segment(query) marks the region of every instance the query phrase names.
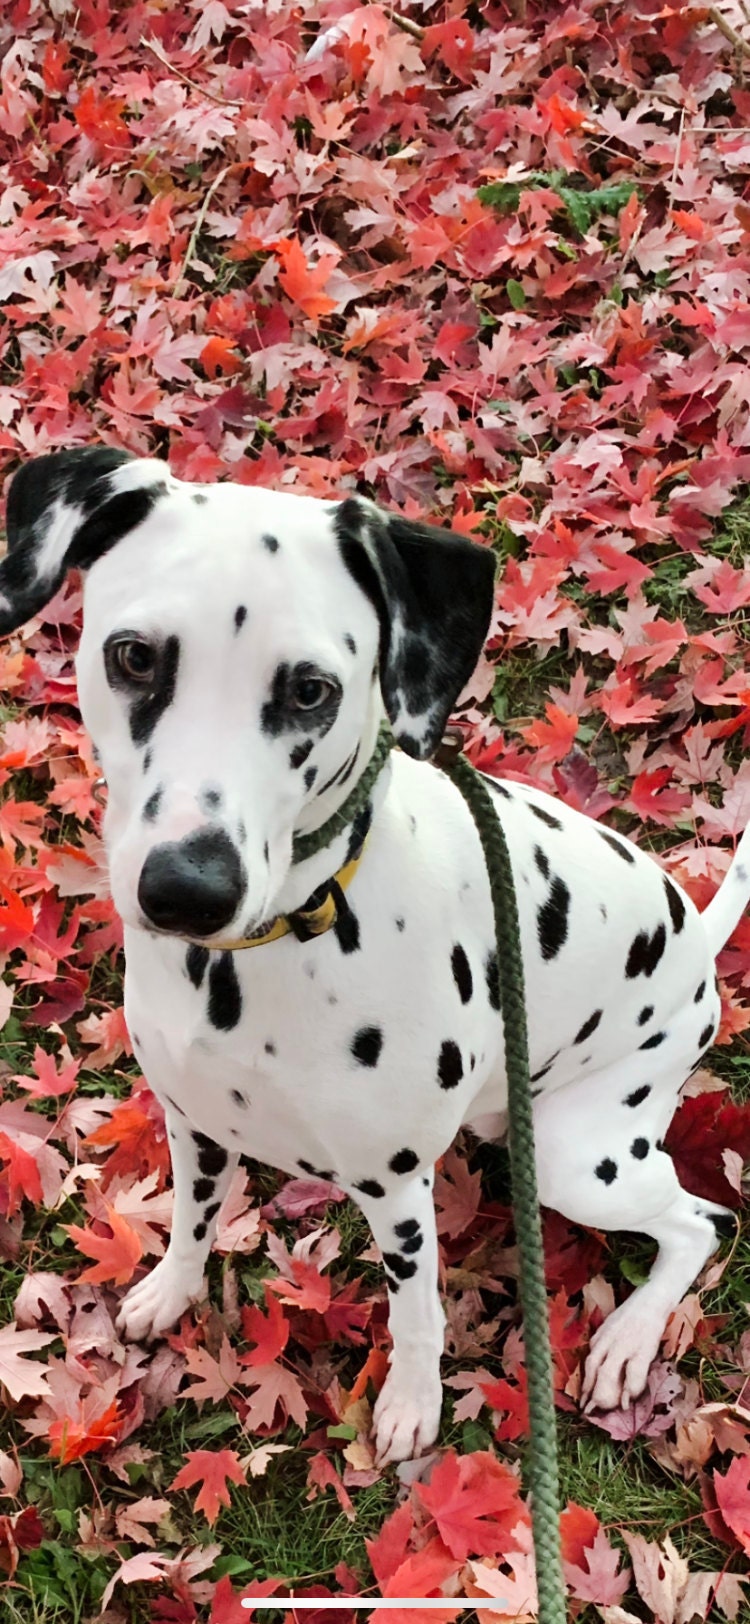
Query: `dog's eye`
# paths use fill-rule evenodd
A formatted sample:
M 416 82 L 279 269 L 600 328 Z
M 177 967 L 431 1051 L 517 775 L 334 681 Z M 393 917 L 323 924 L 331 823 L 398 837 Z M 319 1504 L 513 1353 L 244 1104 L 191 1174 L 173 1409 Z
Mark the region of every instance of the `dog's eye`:
M 333 683 L 323 678 L 311 675 L 302 675 L 297 677 L 294 683 L 291 695 L 291 701 L 294 708 L 300 710 L 311 710 L 319 707 L 330 695 L 333 691 Z
M 144 685 L 152 681 L 156 672 L 156 651 L 148 642 L 131 638 L 116 644 L 113 651 L 114 660 L 120 672 L 129 682 Z

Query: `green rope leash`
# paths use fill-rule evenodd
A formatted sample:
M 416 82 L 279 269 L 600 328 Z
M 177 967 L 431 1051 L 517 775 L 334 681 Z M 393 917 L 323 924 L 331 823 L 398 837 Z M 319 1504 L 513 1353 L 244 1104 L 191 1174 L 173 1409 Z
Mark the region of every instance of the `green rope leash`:
M 493 905 L 508 1084 L 509 1145 L 516 1230 L 520 1261 L 520 1293 L 523 1316 L 530 1422 L 528 1474 L 539 1603 L 538 1624 L 566 1624 L 566 1606 L 559 1533 L 559 1491 L 556 1430 L 541 1222 L 536 1183 L 523 968 L 517 905 L 507 842 L 492 798 L 480 776 L 465 758 L 460 757 L 443 767 L 464 797 L 477 827 L 487 867 Z
M 460 741 L 456 738 L 437 759 L 466 801 L 478 830 L 488 873 L 493 906 L 508 1085 L 509 1147 L 520 1266 L 520 1293 L 523 1315 L 530 1421 L 528 1472 L 539 1604 L 538 1624 L 566 1624 L 565 1588 L 562 1572 L 558 1516 L 559 1498 L 556 1429 L 542 1235 L 536 1181 L 523 968 L 515 888 L 505 835 L 492 798 L 478 773 L 464 757 L 454 754 Z M 293 838 L 293 859 L 295 864 L 318 853 L 351 823 L 366 801 L 394 743 L 388 725 L 383 724 L 369 766 L 339 810 L 316 831 Z
M 394 742 L 388 724 L 383 724 L 380 729 L 374 752 L 364 772 L 342 805 L 320 828 L 309 833 L 294 836 L 292 849 L 293 863 L 297 864 L 315 855 L 348 827 L 367 802 L 374 784 L 382 769 Z

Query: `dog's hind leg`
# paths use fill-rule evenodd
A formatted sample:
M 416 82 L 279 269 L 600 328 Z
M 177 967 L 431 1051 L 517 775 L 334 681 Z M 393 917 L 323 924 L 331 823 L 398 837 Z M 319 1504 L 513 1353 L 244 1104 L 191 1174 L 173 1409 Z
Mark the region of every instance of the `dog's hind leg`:
M 415 1177 L 400 1177 L 397 1185 L 369 1195 L 356 1186 L 349 1192 L 364 1212 L 383 1257 L 389 1298 L 389 1326 L 393 1342 L 388 1375 L 374 1409 L 373 1422 L 379 1463 L 408 1459 L 423 1453 L 435 1439 L 439 1427 L 442 1399 L 440 1361 L 444 1338 L 444 1315 L 438 1292 L 438 1249 L 431 1173 L 424 1169 Z
M 611 1314 L 593 1337 L 587 1363 L 582 1397 L 586 1408 L 626 1407 L 644 1389 L 668 1319 L 721 1239 L 735 1234 L 736 1218 L 729 1210 L 689 1194 L 680 1185 L 672 1160 L 661 1146 L 687 1067 L 655 1075 L 652 1057 L 641 1053 L 537 1099 L 534 1114 L 540 1199 L 574 1221 L 603 1230 L 626 1230 L 648 1234 L 660 1247 L 648 1280 Z
M 121 1306 L 117 1320 L 117 1330 L 133 1340 L 142 1340 L 159 1335 L 175 1323 L 190 1304 L 202 1296 L 204 1271 L 216 1229 L 216 1218 L 239 1158 L 229 1153 L 205 1135 L 191 1128 L 186 1118 L 167 1105 L 165 1112 L 172 1157 L 174 1204 L 171 1234 L 166 1255 L 147 1276 L 129 1291 Z

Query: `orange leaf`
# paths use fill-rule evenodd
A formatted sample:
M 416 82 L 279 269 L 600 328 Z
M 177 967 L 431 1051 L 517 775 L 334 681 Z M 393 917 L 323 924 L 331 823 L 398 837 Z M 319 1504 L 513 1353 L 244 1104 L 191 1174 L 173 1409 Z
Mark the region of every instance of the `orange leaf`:
M 55 1418 L 49 1425 L 47 1434 L 50 1441 L 50 1456 L 65 1465 L 116 1440 L 121 1431 L 124 1416 L 116 1399 L 97 1418 L 86 1420 L 82 1407 L 80 1420 L 67 1416 Z
M 87 1269 L 79 1277 L 81 1282 L 101 1283 L 111 1281 L 115 1284 L 124 1284 L 130 1280 L 142 1255 L 141 1241 L 136 1233 L 112 1206 L 106 1203 L 106 1221 L 112 1232 L 109 1236 L 97 1234 L 93 1229 L 70 1225 L 63 1226 L 83 1254 L 99 1260 L 94 1266 Z
M 11 1218 L 20 1205 L 21 1198 L 25 1197 L 35 1204 L 41 1202 L 43 1194 L 38 1166 L 32 1154 L 23 1148 L 2 1131 L 0 1135 L 0 1159 L 7 1163 L 6 1169 L 8 1182 L 7 1205 L 7 1216 Z
M 236 1484 L 245 1484 L 246 1478 L 235 1450 L 224 1449 L 220 1451 L 199 1450 L 187 1452 L 186 1462 L 169 1486 L 170 1491 L 179 1488 L 188 1488 L 198 1483 L 203 1484 L 195 1501 L 195 1509 L 203 1511 L 211 1526 L 215 1523 L 221 1506 L 229 1506 L 231 1501 L 227 1483 L 227 1478 Z
M 242 361 L 234 352 L 232 339 L 217 336 L 213 336 L 206 343 L 200 353 L 199 360 L 209 378 L 214 379 L 220 374 L 229 376 L 240 370 L 242 366 Z
M 299 242 L 295 239 L 283 239 L 275 244 L 275 252 L 283 264 L 279 274 L 279 281 L 287 296 L 302 309 L 306 316 L 315 319 L 327 314 L 335 308 L 335 301 L 320 292 L 330 272 L 338 262 L 337 255 L 323 255 L 315 267 L 310 266 Z

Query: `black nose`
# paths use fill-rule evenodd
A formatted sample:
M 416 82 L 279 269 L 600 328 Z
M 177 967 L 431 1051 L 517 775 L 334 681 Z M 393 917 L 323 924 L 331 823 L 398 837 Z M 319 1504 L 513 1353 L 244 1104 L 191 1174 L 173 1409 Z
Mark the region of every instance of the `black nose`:
M 245 875 L 239 855 L 227 833 L 221 829 L 210 828 L 196 831 L 181 841 L 162 844 L 151 850 L 141 872 L 138 889 L 139 904 L 147 919 L 160 929 L 188 936 L 210 936 L 227 925 L 236 913 L 245 890 Z

